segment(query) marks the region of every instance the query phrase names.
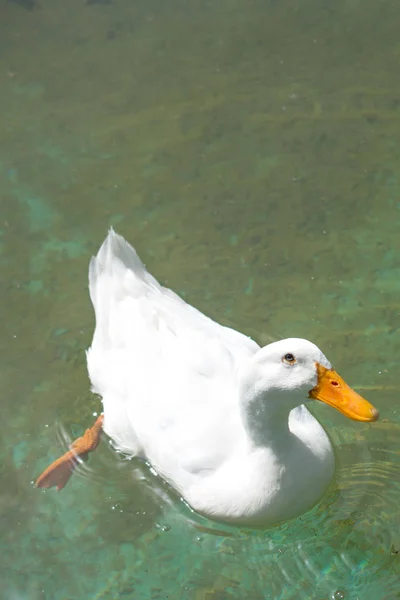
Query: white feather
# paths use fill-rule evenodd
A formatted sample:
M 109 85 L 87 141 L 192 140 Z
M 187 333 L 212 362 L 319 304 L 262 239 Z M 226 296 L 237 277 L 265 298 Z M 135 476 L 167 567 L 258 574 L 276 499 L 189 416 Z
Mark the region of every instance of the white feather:
M 262 349 L 248 337 L 216 323 L 186 303 L 173 292 L 163 287 L 149 274 L 133 248 L 111 229 L 97 256 L 90 263 L 89 277 L 90 293 L 96 316 L 96 327 L 91 348 L 87 352 L 88 369 L 93 390 L 102 396 L 104 408 L 104 429 L 121 451 L 144 458 L 197 510 L 212 518 L 248 524 L 259 522 L 273 523 L 303 512 L 319 498 L 332 478 L 334 466 L 333 452 L 324 430 L 304 407 L 295 409 L 305 398 L 303 380 L 289 380 L 280 387 L 279 377 L 285 374 L 276 370 L 275 357 L 286 351 L 305 353 L 304 371 L 298 374 L 309 383 L 316 375 L 313 360 L 327 361 L 319 349 L 305 340 L 285 340 Z M 261 443 L 257 438 L 254 393 L 261 387 L 267 403 Z M 275 426 L 274 416 L 279 402 L 286 406 L 284 418 Z

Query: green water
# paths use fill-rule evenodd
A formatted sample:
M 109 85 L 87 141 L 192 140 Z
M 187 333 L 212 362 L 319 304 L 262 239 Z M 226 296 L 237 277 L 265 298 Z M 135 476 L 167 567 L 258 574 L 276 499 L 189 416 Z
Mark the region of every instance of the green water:
M 398 2 L 363 0 L 224 0 L 126 0 L 104 1 L 62 0 L 0 1 L 0 215 L 1 311 L 0 564 L 1 600 L 118 600 L 393 600 L 400 597 L 400 450 L 400 406 L 397 375 L 400 313 L 400 115 Z M 266 532 L 241 531 L 219 527 L 192 515 L 146 468 L 116 456 L 105 441 L 63 492 L 34 490 L 31 480 L 90 424 L 102 405 L 89 391 L 84 351 L 90 343 L 94 323 L 87 287 L 87 266 L 111 224 L 136 246 L 147 266 L 157 277 L 209 315 L 249 334 L 262 344 L 284 336 L 308 337 L 322 348 L 345 379 L 381 409 L 382 421 L 371 425 L 350 422 L 326 406 L 313 409 L 331 435 L 337 451 L 338 475 L 324 501 L 303 517 Z

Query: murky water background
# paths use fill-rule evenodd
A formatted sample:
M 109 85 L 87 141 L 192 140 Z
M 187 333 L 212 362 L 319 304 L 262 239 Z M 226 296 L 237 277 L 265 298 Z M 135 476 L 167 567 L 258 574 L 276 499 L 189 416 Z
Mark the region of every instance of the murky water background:
M 0 0 L 0 173 L 1 311 L 0 564 L 1 598 L 8 600 L 132 599 L 219 600 L 392 600 L 399 598 L 400 408 L 398 378 L 400 303 L 400 169 L 399 4 L 390 1 L 270 0 L 208 2 L 197 0 L 102 0 Z M 381 409 L 382 421 L 372 425 L 353 423 L 323 405 L 314 409 L 334 440 L 338 459 L 337 479 L 323 502 L 303 517 L 267 532 L 239 531 L 216 526 L 192 515 L 146 468 L 116 456 L 105 442 L 61 494 L 33 489 L 32 479 L 90 424 L 101 403 L 89 393 L 84 351 L 90 343 L 94 322 L 87 289 L 87 266 L 111 224 L 134 244 L 152 273 L 210 316 L 250 334 L 262 343 L 284 336 L 305 336 L 320 345 L 344 377 Z

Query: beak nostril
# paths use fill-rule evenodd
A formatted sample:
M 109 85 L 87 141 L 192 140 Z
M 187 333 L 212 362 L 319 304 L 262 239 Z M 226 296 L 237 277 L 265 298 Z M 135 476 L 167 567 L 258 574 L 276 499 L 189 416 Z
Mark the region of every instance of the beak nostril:
M 338 382 L 333 380 L 332 382 L 331 380 L 331 385 L 335 386 L 335 387 L 339 386 L 339 383 Z

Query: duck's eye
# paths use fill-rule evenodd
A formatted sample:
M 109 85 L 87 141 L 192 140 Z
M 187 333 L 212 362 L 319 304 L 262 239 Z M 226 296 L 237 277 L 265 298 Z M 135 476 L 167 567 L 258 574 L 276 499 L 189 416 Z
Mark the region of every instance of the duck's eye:
M 287 353 L 282 359 L 283 362 L 287 364 L 293 364 L 297 361 L 296 360 L 293 354 L 289 353 Z

